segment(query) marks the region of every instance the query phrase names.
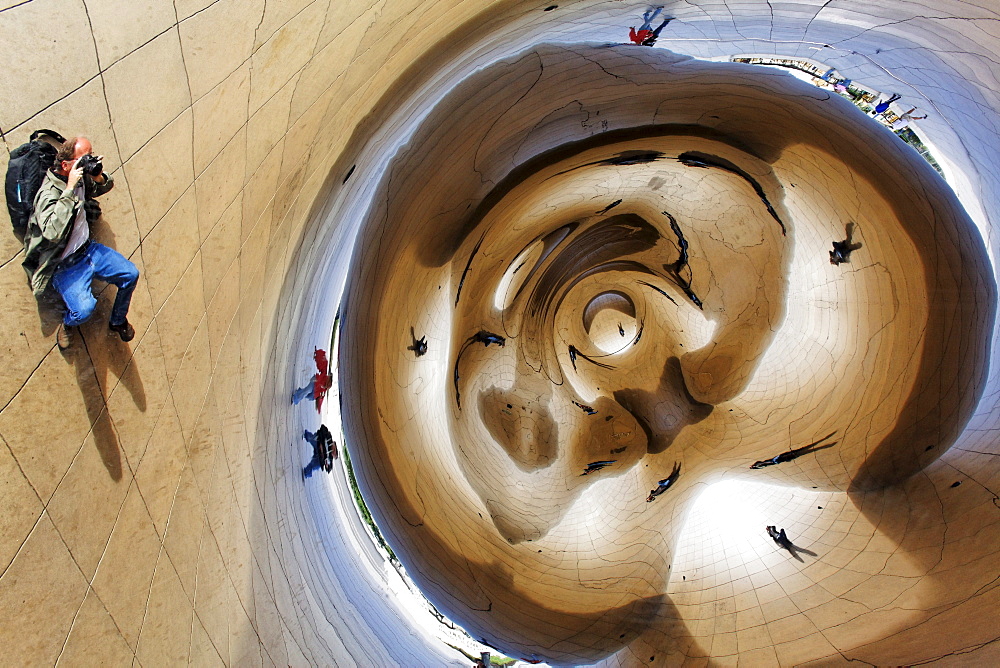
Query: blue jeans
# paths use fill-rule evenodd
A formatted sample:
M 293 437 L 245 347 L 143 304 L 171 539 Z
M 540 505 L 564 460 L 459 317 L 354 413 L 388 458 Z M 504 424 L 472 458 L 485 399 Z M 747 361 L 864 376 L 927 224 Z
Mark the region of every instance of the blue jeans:
M 101 244 L 90 241 L 87 246 L 67 261 L 63 261 L 53 275 L 52 282 L 67 307 L 64 324 L 68 326 L 77 326 L 88 320 L 92 315 L 97 303 L 91 287 L 92 280 L 96 278 L 117 286 L 117 293 L 109 321 L 112 326 L 122 325 L 126 320 L 132 294 L 137 283 L 139 273 L 135 265 L 119 253 Z
M 308 478 L 312 476 L 313 473 L 321 468 L 322 464 L 315 456 L 306 467 L 302 469 L 302 474 L 304 478 Z
M 293 392 L 291 400 L 293 404 L 297 404 L 307 398 L 311 400 L 315 400 L 314 394 L 315 376 L 314 376 L 307 385 L 297 389 Z
M 659 15 L 663 8 L 662 7 L 658 7 L 651 11 L 647 10 L 643 15 L 643 23 L 639 30 L 652 30 L 652 21 Z
M 311 477 L 314 472 L 321 467 L 321 463 L 315 453 L 317 445 L 317 434 L 304 429 L 303 437 L 313 448 L 313 457 L 306 467 L 303 468 L 302 472 L 303 478 Z

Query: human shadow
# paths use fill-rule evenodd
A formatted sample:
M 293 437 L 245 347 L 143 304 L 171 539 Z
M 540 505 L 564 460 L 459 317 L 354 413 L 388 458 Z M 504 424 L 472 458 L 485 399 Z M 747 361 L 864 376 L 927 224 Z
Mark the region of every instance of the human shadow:
M 124 387 L 129 393 L 135 408 L 144 413 L 147 408 L 147 398 L 138 363 L 133 354 L 133 349 L 115 334 L 109 332 L 107 324 L 115 294 L 114 289 L 105 288 L 98 297 L 99 304 L 93 316 L 79 328 L 81 343 L 88 353 L 103 396 L 107 399 L 120 387 Z
M 65 358 L 73 364 L 78 385 L 91 427 L 91 432 L 102 461 L 111 479 L 119 482 L 122 478 L 122 463 L 121 450 L 117 434 L 114 429 L 104 396 L 101 390 L 96 371 L 87 347 L 81 343 L 68 348 L 64 353 Z
M 790 554 L 794 558 L 798 561 L 804 563 L 804 560 L 798 554 L 801 553 L 814 557 L 818 554 L 805 548 L 800 547 L 789 541 L 787 546 L 783 546 Z
M 837 265 L 850 262 L 850 255 L 853 251 L 858 250 L 863 247 L 863 244 L 853 242 L 853 234 L 855 227 L 855 223 L 851 222 L 846 225 L 845 234 L 847 235 L 843 241 L 833 241 L 833 249 L 829 252 L 831 264 Z
M 129 346 L 116 335 L 108 335 L 107 324 L 117 288 L 98 282 L 95 288 L 103 285 L 97 295 L 98 303 L 90 320 L 74 330 L 70 347 L 61 352 L 65 359 L 74 366 L 76 379 L 91 427 L 91 432 L 103 463 L 110 477 L 117 482 L 122 479 L 123 471 L 120 441 L 114 427 L 108 401 L 116 387 L 124 387 L 129 393 L 136 409 L 141 412 L 147 411 L 147 398 L 138 365 Z M 65 312 L 64 303 L 51 285 L 38 300 L 40 327 L 48 336 L 56 329 Z M 106 231 L 102 236 L 102 242 L 114 240 L 111 231 Z M 111 381 L 112 376 L 118 380 L 117 384 Z
M 806 554 L 815 557 L 816 553 L 801 547 L 795 545 L 788 537 L 784 529 L 778 530 L 774 525 L 770 525 L 765 528 L 768 534 L 779 547 L 788 551 L 790 555 L 798 561 L 804 563 L 804 560 L 800 557 L 798 553 Z
M 136 407 L 143 413 L 146 409 L 146 396 L 133 354 L 133 349 L 116 335 L 109 333 L 108 324 L 112 307 L 117 294 L 117 287 L 95 279 L 93 287 L 98 304 L 91 318 L 79 328 L 89 352 L 102 389 L 106 398 L 110 398 L 114 385 L 107 382 L 112 376 L 118 379 L 130 393 Z M 92 240 L 115 249 L 116 236 L 112 227 L 106 224 L 103 216 L 95 221 L 92 228 Z M 140 337 L 132 346 L 140 346 L 143 333 L 137 330 L 136 334 Z M 139 251 L 135 250 L 129 258 L 132 262 Z M 136 291 L 141 288 L 137 284 Z

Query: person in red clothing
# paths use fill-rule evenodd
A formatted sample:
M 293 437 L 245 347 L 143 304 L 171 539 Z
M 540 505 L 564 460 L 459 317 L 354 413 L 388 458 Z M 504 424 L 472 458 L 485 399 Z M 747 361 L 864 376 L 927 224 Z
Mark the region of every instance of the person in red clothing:
M 672 17 L 664 20 L 656 29 L 651 32 L 651 34 L 642 41 L 642 45 L 651 47 L 654 46 L 662 30 L 673 19 Z
M 644 22 L 637 31 L 634 27 L 630 27 L 630 40 L 637 45 L 653 46 L 661 31 L 673 18 L 666 18 L 661 25 L 654 30 L 652 27 L 652 23 L 664 8 L 661 6 L 645 12 L 643 16 Z
M 317 367 L 317 371 L 306 385 L 294 391 L 291 398 L 292 404 L 297 404 L 307 398 L 316 402 L 316 409 L 320 410 L 326 394 L 332 386 L 332 377 L 329 372 L 329 365 L 325 350 L 319 349 L 314 349 L 314 360 Z
M 637 31 L 634 27 L 631 27 L 629 37 L 632 42 L 638 45 L 642 45 L 647 38 L 652 35 L 652 29 L 641 29 Z

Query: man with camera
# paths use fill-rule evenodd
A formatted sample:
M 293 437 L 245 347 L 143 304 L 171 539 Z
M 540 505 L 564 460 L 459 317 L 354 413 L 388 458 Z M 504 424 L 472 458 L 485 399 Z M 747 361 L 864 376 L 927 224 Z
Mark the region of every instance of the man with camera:
M 117 333 L 122 341 L 131 341 L 135 331 L 126 319 L 131 297 L 138 279 L 138 271 L 134 264 L 116 251 L 90 239 L 90 225 L 100 217 L 100 207 L 94 199 L 111 190 L 114 183 L 111 176 L 103 173 L 102 157 L 93 155 L 91 142 L 84 137 L 76 137 L 65 142 L 59 150 L 52 168 L 48 171 L 34 201 L 34 207 L 24 239 L 26 256 L 23 264 L 35 295 L 40 296 L 51 282 L 64 301 L 67 312 L 57 332 L 57 343 L 62 350 L 71 344 L 71 329 L 90 319 L 97 303 L 90 284 L 94 278 L 113 284 L 118 288 L 109 323 L 109 329 Z

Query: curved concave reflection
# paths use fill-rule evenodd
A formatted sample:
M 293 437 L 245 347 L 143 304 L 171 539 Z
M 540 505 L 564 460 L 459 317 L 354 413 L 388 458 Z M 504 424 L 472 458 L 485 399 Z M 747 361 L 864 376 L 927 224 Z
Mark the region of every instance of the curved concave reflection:
M 696 62 L 658 50 L 549 46 L 479 72 L 432 111 L 382 184 L 360 239 L 348 291 L 342 366 L 346 428 L 357 449 L 358 478 L 391 545 L 434 603 L 474 633 L 512 654 L 565 662 L 592 662 L 621 649 L 666 651 L 683 632 L 665 591 L 672 551 L 685 509 L 701 483 L 725 473 L 745 475 L 750 463 L 833 434 L 836 444 L 782 465 L 783 479 L 827 490 L 866 489 L 900 481 L 941 454 L 966 421 L 982 387 L 995 296 L 983 247 L 951 192 L 925 162 L 845 102 L 785 76 L 736 65 Z M 829 249 L 851 223 L 859 248 L 843 266 L 829 263 Z M 411 330 L 429 346 L 419 359 L 409 349 Z
M 585 331 L 591 342 L 604 353 L 611 354 L 623 352 L 630 346 L 636 343 L 642 332 L 637 326 L 635 306 L 631 299 L 625 294 L 616 290 L 611 290 L 598 294 L 589 301 L 584 309 L 582 323 Z

